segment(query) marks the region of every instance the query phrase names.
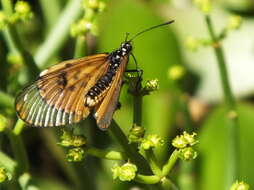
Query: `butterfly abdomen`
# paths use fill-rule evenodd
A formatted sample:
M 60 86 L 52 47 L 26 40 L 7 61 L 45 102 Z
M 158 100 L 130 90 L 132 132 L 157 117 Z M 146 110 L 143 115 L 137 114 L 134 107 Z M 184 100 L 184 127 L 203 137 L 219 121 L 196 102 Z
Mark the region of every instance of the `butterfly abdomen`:
M 105 94 L 105 93 L 109 88 L 112 83 L 114 77 L 120 64 L 122 59 L 129 54 L 132 48 L 131 44 L 128 42 L 124 42 L 126 43 L 122 43 L 121 47 L 117 50 L 112 52 L 108 57 L 109 62 L 109 66 L 107 71 L 88 92 L 86 96 L 86 100 L 85 105 L 91 107 L 95 106 L 98 103 L 104 98 Z
M 109 60 L 109 67 L 107 71 L 97 82 L 88 92 L 86 96 L 86 100 L 85 105 L 92 107 L 102 100 L 105 95 L 105 93 L 109 88 L 120 64 L 121 57 L 123 57 L 122 55 L 122 51 L 120 50 L 116 50 L 110 54 L 108 58 Z

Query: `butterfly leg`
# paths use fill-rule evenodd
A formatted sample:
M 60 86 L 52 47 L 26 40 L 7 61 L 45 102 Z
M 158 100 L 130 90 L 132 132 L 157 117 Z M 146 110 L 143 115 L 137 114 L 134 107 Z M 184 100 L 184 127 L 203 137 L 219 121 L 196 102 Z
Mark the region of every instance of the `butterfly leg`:
M 119 100 L 118 102 L 115 110 L 119 110 L 121 108 L 121 104 Z
M 141 69 L 132 69 L 124 71 L 127 73 L 137 73 L 139 78 L 142 78 L 143 74 L 143 70 Z

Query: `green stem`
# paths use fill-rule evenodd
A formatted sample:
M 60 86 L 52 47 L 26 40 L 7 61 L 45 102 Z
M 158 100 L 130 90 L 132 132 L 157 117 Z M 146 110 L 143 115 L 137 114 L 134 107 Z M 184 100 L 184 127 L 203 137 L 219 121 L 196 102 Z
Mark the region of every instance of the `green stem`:
M 190 114 L 188 105 L 189 99 L 188 95 L 186 94 L 182 94 L 180 97 L 181 104 L 181 108 L 180 108 L 183 113 L 183 118 L 184 126 L 183 124 L 184 130 L 185 130 L 189 133 L 192 133 L 194 130 L 194 125 Z
M 85 56 L 86 54 L 86 47 L 87 49 L 86 38 L 84 36 L 80 36 L 76 38 L 76 43 L 75 47 L 74 58 L 80 58 Z
M 212 40 L 214 44 L 214 49 L 217 61 L 220 74 L 221 80 L 222 85 L 225 98 L 226 105 L 227 105 L 229 109 L 235 109 L 235 100 L 234 100 L 228 77 L 228 71 L 227 73 L 226 63 L 223 51 L 220 43 L 215 34 L 210 16 L 206 15 L 206 17 L 205 18 L 209 33 Z
M 161 179 L 161 186 L 166 190 L 179 190 L 177 186 L 169 179 L 165 177 Z
M 226 166 L 226 170 L 225 189 L 228 189 L 233 182 L 239 177 L 239 157 L 238 159 L 239 151 L 239 138 L 238 134 L 239 125 L 236 110 L 236 103 L 233 96 L 228 77 L 228 71 L 227 73 L 226 63 L 223 51 L 220 43 L 218 38 L 215 34 L 213 25 L 211 19 L 209 15 L 205 15 L 205 19 L 209 33 L 214 45 L 214 50 L 216 57 L 220 74 L 221 81 L 223 89 L 225 101 L 227 108 L 228 114 L 234 113 L 232 114 L 236 116 L 228 117 L 227 136 L 226 153 L 227 159 Z
M 24 174 L 20 175 L 18 180 L 22 190 L 26 190 L 30 189 L 35 190 L 39 190 L 39 188 L 35 186 L 35 185 L 31 176 L 29 173 L 22 173 Z
M 196 190 L 197 188 L 197 179 L 195 175 L 192 175 L 198 170 L 194 167 L 197 165 L 196 160 L 192 160 L 191 162 L 185 162 L 187 161 L 181 162 L 180 163 L 179 170 L 178 183 L 179 188 L 181 189 Z
M 15 125 L 13 131 L 14 134 L 16 135 L 20 135 L 25 125 L 25 123 L 20 119 L 19 118 Z
M 134 105 L 133 114 L 133 124 L 135 124 L 139 126 L 142 126 L 142 96 L 137 94 L 138 95 L 134 95 L 133 98 L 134 98 L 133 101 L 133 107 Z
M 96 148 L 90 147 L 89 147 L 85 149 L 86 153 L 100 158 L 112 160 L 126 160 L 126 157 L 123 152 L 111 151 L 104 151 Z
M 14 174 L 17 166 L 17 163 L 11 158 L 7 155 L 1 151 L 0 152 L 0 166 L 4 167 L 5 168 L 10 172 L 12 173 L 12 176 Z
M 69 35 L 69 30 L 71 25 L 79 16 L 82 12 L 82 6 L 81 4 L 82 0 L 73 0 L 68 2 L 68 4 L 62 13 L 59 17 L 59 21 L 55 24 L 55 26 L 51 31 L 44 42 L 38 50 L 35 55 L 35 59 L 37 64 L 41 67 L 45 65 L 48 61 L 62 46 L 65 41 Z
M 133 124 L 135 124 L 139 126 L 142 126 L 142 102 L 143 96 L 141 92 L 142 86 L 141 86 L 142 84 L 141 83 L 142 79 L 138 78 L 133 79 L 136 80 L 137 80 L 134 88 L 135 88 L 134 92 L 132 93 L 133 95 Z
M 29 164 L 25 148 L 22 140 L 20 135 L 18 135 L 14 134 L 12 130 L 6 130 L 9 138 L 10 140 L 11 145 L 14 155 L 16 161 L 17 159 L 18 167 L 18 173 L 20 174 L 28 171 L 29 167 Z
M 112 135 L 118 142 L 122 147 L 123 148 L 126 155 L 130 160 L 138 166 L 139 170 L 143 173 L 149 173 L 150 171 L 149 167 L 147 164 L 145 159 L 136 151 L 135 147 L 128 143 L 128 141 L 125 135 L 121 129 L 115 121 L 113 119 L 111 126 L 108 131 L 112 134 Z
M 66 155 L 63 149 L 59 148 L 57 145 L 58 140 L 55 134 L 57 132 L 53 130 L 42 129 L 41 133 L 40 133 L 45 144 L 47 148 L 50 152 L 54 158 L 58 163 L 61 168 L 65 174 L 67 178 L 74 185 L 76 189 L 82 189 L 82 176 L 80 176 L 78 175 L 76 170 L 75 170 L 74 166 L 69 163 L 64 159 L 63 159 Z
M 14 99 L 13 97 L 6 93 L 2 91 L 0 91 L 0 107 L 8 108 L 12 108 L 13 110 Z
M 194 126 L 194 122 L 192 120 L 189 109 L 188 105 L 189 99 L 189 95 L 185 94 L 183 90 L 178 83 L 178 81 L 173 81 L 174 89 L 173 94 L 174 92 L 174 101 L 179 103 L 179 109 L 178 109 L 183 115 L 183 129 L 189 133 L 191 133 L 195 130 Z M 191 161 L 193 162 L 180 162 L 179 168 L 178 183 L 179 188 L 182 189 L 194 190 L 198 188 L 197 187 L 195 177 L 196 176 L 192 174 L 195 172 L 195 168 L 196 160 Z
M 161 178 L 155 175 L 151 175 L 149 176 L 145 175 L 137 174 L 134 180 L 137 182 L 145 184 L 156 184 L 160 182 Z
M 151 149 L 145 151 L 146 157 L 147 162 L 148 160 L 148 164 L 149 164 L 151 169 L 154 174 L 160 177 L 162 176 L 162 172 L 160 167 L 158 163 L 153 150 Z
M 18 36 L 16 29 L 13 25 L 8 25 L 4 31 L 4 34 L 5 38 L 7 41 L 7 45 L 11 51 L 15 52 L 19 52 L 19 50 L 23 48 L 22 47 L 21 41 Z M 7 16 L 11 16 L 13 13 L 13 5 L 11 0 L 1 0 L 2 7 L 4 12 Z
M 3 33 L 8 47 L 10 51 L 11 52 L 15 54 L 20 54 L 24 60 L 24 64 L 26 64 L 29 74 L 30 79 L 34 79 L 37 75 L 39 72 L 39 70 L 34 61 L 32 56 L 26 51 L 22 44 L 19 36 L 15 26 L 13 25 L 9 25 L 4 29 Z M 13 13 L 12 8 L 13 7 L 12 2 L 11 0 L 1 0 L 2 5 L 4 13 L 10 16 Z
M 162 170 L 162 174 L 163 176 L 167 176 L 175 164 L 178 159 L 179 153 L 179 151 L 178 150 L 174 150 L 174 151 L 171 155 L 169 159 L 165 165 L 163 166 Z
M 49 29 L 53 27 L 56 22 L 61 10 L 61 0 L 53 0 L 55 1 L 49 0 L 40 0 L 40 6 L 47 25 L 47 29 Z

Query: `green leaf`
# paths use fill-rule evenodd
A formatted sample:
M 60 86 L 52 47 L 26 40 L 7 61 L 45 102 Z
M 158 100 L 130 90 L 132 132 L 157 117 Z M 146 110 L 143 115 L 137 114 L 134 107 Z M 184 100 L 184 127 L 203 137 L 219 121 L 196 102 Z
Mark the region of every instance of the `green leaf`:
M 114 1 L 114 4 L 109 4 L 106 12 L 101 16 L 100 29 L 99 42 L 100 52 L 110 52 L 118 48 L 122 42 L 124 42 L 127 31 L 130 33 L 129 39 L 137 33 L 152 26 L 160 24 L 164 22 L 152 9 L 137 1 L 124 0 L 122 1 Z M 160 89 L 164 89 L 168 87 L 169 82 L 167 76 L 167 70 L 171 64 L 175 64 L 182 63 L 181 57 L 176 38 L 172 30 L 174 23 L 168 26 L 161 27 L 143 34 L 134 40 L 132 44 L 133 46 L 133 52 L 140 68 L 144 70 L 143 79 L 150 79 L 159 78 Z M 129 68 L 135 68 L 134 60 L 130 57 Z M 174 19 L 168 17 L 168 21 Z
M 225 155 L 226 131 L 226 116 L 226 108 L 222 106 L 215 109 L 208 117 L 203 126 L 202 131 L 199 135 L 200 136 L 199 153 L 200 172 L 199 175 L 200 189 L 213 190 L 224 190 L 224 184 L 225 166 L 228 161 Z M 246 103 L 240 103 L 238 106 L 239 119 L 240 127 L 239 131 L 240 135 L 240 175 L 238 175 L 242 178 L 237 180 L 243 180 L 251 186 L 254 185 L 253 171 L 252 164 L 254 161 L 254 143 L 253 138 L 254 130 L 253 126 L 254 120 L 254 106 Z

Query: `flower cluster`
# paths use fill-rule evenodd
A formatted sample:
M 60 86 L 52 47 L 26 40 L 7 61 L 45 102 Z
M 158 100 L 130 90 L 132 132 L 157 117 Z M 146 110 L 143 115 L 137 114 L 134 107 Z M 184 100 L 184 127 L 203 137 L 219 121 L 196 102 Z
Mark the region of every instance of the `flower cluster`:
M 128 139 L 129 143 L 137 143 L 141 142 L 143 138 L 145 133 L 145 129 L 142 127 L 135 124 L 134 125 L 130 130 L 128 135 Z
M 84 159 L 85 153 L 84 149 L 80 147 L 86 145 L 86 137 L 85 137 L 81 135 L 75 135 L 71 132 L 69 131 L 63 130 L 63 135 L 60 137 L 61 141 L 57 144 L 66 147 L 75 147 L 70 149 L 69 149 L 67 154 L 66 157 L 67 161 L 72 162 L 76 162 L 81 161 Z
M 154 79 L 146 81 L 145 85 L 143 89 L 144 90 L 148 93 L 153 92 L 151 91 L 155 91 L 159 89 L 159 83 L 158 79 Z
M 84 0 L 83 3 L 83 5 L 85 9 L 90 9 L 94 11 L 94 12 L 98 12 L 100 13 L 104 11 L 106 6 L 106 5 L 103 1 L 95 0 Z
M 230 190 L 249 190 L 249 185 L 246 183 L 242 181 L 240 182 L 236 181 L 231 187 Z
M 149 149 L 158 147 L 163 145 L 164 144 L 164 140 L 163 142 L 162 138 L 155 134 L 152 135 L 148 135 L 146 138 L 145 137 L 142 141 L 139 147 L 142 150 L 147 150 Z
M 185 68 L 181 65 L 175 65 L 171 67 L 170 67 L 168 71 L 168 75 L 169 79 L 174 80 L 178 80 L 182 78 L 186 72 Z
M 6 181 L 11 179 L 11 175 L 5 168 L 1 167 L 0 168 L 0 183 L 2 183 Z
M 60 137 L 61 141 L 62 142 L 58 143 L 60 145 L 66 147 L 72 146 L 77 147 L 84 146 L 86 143 L 86 137 L 85 137 L 81 135 L 73 135 L 73 133 L 69 131 L 65 130 L 63 130 L 63 135 Z
M 33 16 L 33 12 L 32 14 L 31 8 L 28 2 L 20 0 L 21 1 L 17 1 L 14 6 L 14 12 L 10 15 L 6 15 L 5 12 L 1 11 L 0 12 L 0 30 L 5 28 L 8 24 L 14 24 L 21 21 L 26 21 L 32 18 Z
M 14 7 L 14 13 L 10 18 L 12 23 L 14 23 L 20 21 L 25 21 L 31 19 L 33 16 L 33 12 L 32 14 L 31 8 L 28 2 L 24 1 L 17 1 Z
M 16 53 L 10 52 L 9 54 L 8 52 L 7 59 L 8 63 L 12 64 L 11 65 L 16 67 L 17 68 L 18 68 L 23 65 L 24 61 L 24 59 L 20 53 Z
M 126 163 L 121 166 L 115 165 L 112 169 L 113 175 L 113 179 L 119 178 L 122 181 L 130 181 L 134 179 L 136 175 L 137 169 L 136 165 L 133 164 L 129 162 Z
M 203 13 L 208 14 L 210 13 L 212 8 L 211 1 L 212 0 L 194 0 L 194 3 Z
M 195 159 L 197 156 L 197 152 L 191 147 L 198 143 L 198 141 L 194 138 L 196 135 L 196 133 L 190 134 L 189 134 L 186 132 L 184 132 L 183 135 L 178 136 L 172 141 L 172 145 L 178 149 L 179 149 L 180 153 L 179 157 L 183 160 L 189 161 L 190 160 Z
M 224 40 L 231 31 L 234 31 L 240 28 L 242 24 L 242 17 L 241 17 L 237 15 L 230 15 L 227 23 L 221 31 L 215 38 L 216 42 L 220 42 L 220 41 Z M 197 51 L 200 46 L 210 46 L 217 47 L 218 43 L 214 44 L 215 42 L 213 40 L 209 39 L 198 39 L 194 37 L 191 36 L 187 38 L 185 44 L 186 48 L 190 50 L 191 51 Z M 211 5 L 212 0 L 193 0 L 194 3 L 207 17 L 208 18 L 211 11 L 212 6 Z
M 85 156 L 85 152 L 82 148 L 78 147 L 77 148 L 73 148 L 69 149 L 69 150 L 66 156 L 67 161 L 72 162 L 79 162 L 83 160 Z
M 103 12 L 105 8 L 105 4 L 103 1 L 97 0 L 84 0 L 83 2 L 83 6 L 85 14 L 84 14 L 83 18 L 82 18 L 72 25 L 71 29 L 70 30 L 71 36 L 75 37 L 80 36 L 81 36 L 85 37 L 88 32 L 90 32 L 94 35 L 96 35 L 98 34 L 98 30 L 96 22 L 96 17 L 99 13 Z

